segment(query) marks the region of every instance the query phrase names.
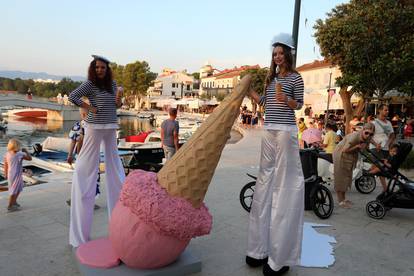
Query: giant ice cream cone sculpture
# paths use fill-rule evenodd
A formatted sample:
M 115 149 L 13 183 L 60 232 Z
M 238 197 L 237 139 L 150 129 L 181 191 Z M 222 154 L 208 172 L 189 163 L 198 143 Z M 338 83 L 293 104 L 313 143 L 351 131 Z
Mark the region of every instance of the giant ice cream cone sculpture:
M 184 250 L 193 237 L 205 235 L 210 232 L 212 224 L 212 218 L 203 202 L 207 190 L 235 120 L 239 113 L 239 109 L 243 99 L 249 90 L 251 78 L 248 74 L 241 81 L 230 96 L 223 101 L 177 153 L 166 164 L 158 174 L 137 170 L 128 175 L 123 186 L 119 199 L 112 213 L 109 232 L 109 237 L 115 255 L 119 257 L 127 266 L 138 268 L 155 268 L 165 266 L 176 260 Z
M 250 76 L 245 76 L 232 94 L 223 101 L 185 144 L 161 170 L 158 174 L 158 183 L 167 190 L 170 195 L 187 199 L 195 208 L 199 208 L 202 203 L 226 142 L 230 137 L 230 132 L 236 118 L 239 114 L 241 104 L 243 99 L 248 91 L 251 79 Z

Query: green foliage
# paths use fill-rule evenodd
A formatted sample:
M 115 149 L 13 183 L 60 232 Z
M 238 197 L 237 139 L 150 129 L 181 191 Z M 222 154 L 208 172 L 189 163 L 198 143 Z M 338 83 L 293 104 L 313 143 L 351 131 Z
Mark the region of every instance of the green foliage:
M 70 95 L 68 94 L 80 85 L 80 83 L 79 82 L 75 82 L 69 78 L 64 77 L 56 86 L 56 90 L 63 94 L 65 94 Z
M 269 70 L 268 68 L 261 68 L 259 69 L 249 69 L 244 71 L 240 74 L 240 78 L 243 78 L 245 75 L 250 74 L 252 75 L 252 80 L 251 85 L 252 89 L 258 93 L 258 94 L 263 95 L 264 91 L 265 80 Z
M 133 63 L 130 63 L 124 66 L 113 63 L 110 65 L 113 71 L 114 78 L 118 85 L 122 85 L 124 88 L 124 93 L 126 97 L 133 96 L 137 96 L 141 98 L 146 95 L 146 92 L 152 81 L 156 79 L 157 74 L 150 71 L 149 64 L 145 61 L 137 61 Z
M 199 80 L 200 78 L 200 73 L 199 72 L 195 72 L 190 75 L 194 77 L 194 79 Z
M 210 100 L 211 98 L 211 96 L 206 93 L 201 94 L 199 97 L 199 98 L 203 100 Z
M 401 165 L 401 168 L 404 169 L 414 169 L 414 151 L 412 150 L 409 154 L 405 160 Z
M 19 78 L 13 79 L 4 78 L 0 78 L 0 90 L 16 91 L 19 93 L 23 94 L 27 93 L 29 89 L 35 95 L 41 97 L 55 97 L 59 93 L 64 94 L 68 94 L 81 84 L 80 82 L 76 82 L 68 78 L 63 78 L 59 83 L 35 82 L 31 79 L 27 80 L 23 80 Z
M 16 90 L 14 81 L 12 79 L 4 78 L 0 78 L 0 89 L 10 91 L 14 91 Z
M 343 76 L 337 82 L 342 86 L 352 85 L 354 91 L 366 97 L 374 95 L 381 97 L 389 90 L 395 88 L 408 92 L 414 89 L 414 39 L 414 2 L 410 0 L 352 0 L 348 3 L 339 5 L 330 12 L 324 21 L 319 19 L 314 26 L 316 40 L 324 57 L 340 67 Z
M 224 100 L 224 99 L 227 95 L 224 93 L 218 93 L 216 97 L 216 100 L 220 102 Z
M 25 82 L 25 81 L 19 78 L 16 78 L 14 81 L 14 86 L 18 93 L 23 94 L 27 93 L 29 87 Z

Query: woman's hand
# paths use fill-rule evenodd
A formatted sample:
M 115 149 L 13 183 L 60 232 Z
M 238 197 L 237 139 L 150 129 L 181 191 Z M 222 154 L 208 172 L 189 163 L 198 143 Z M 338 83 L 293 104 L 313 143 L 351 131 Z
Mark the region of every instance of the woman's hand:
M 97 114 L 98 110 L 97 108 L 93 106 L 89 106 L 88 110 L 94 114 Z
M 287 104 L 291 109 L 296 109 L 298 105 L 299 104 L 295 101 L 297 100 L 292 99 L 288 99 Z
M 280 91 L 281 92 L 276 92 L 276 101 L 279 102 L 283 102 L 287 103 L 288 99 L 285 93 L 284 93 Z
M 259 94 L 255 91 L 251 89 L 250 89 L 248 93 L 248 96 L 253 99 L 256 103 L 259 103 L 260 99 L 260 98 Z

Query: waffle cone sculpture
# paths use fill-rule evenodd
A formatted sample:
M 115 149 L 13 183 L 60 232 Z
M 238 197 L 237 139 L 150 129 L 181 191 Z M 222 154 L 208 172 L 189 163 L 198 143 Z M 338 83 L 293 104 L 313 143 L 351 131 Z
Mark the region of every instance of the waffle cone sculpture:
M 190 140 L 168 161 L 161 171 L 157 174 L 140 170 L 136 170 L 129 174 L 125 181 L 118 201 L 112 213 L 109 228 L 109 238 L 108 242 L 113 250 L 111 256 L 115 256 L 128 266 L 143 269 L 163 267 L 175 261 L 185 249 L 188 244 L 193 237 L 209 234 L 212 226 L 212 217 L 203 202 L 207 190 L 235 120 L 238 115 L 241 102 L 249 90 L 251 79 L 249 75 L 244 77 L 234 91 L 209 117 L 192 136 Z M 106 268 L 117 261 L 112 260 L 94 266 Z M 78 258 L 86 264 L 90 262 L 78 253 Z M 92 247 L 84 251 L 93 251 Z
M 226 142 L 230 137 L 230 133 L 235 120 L 239 114 L 241 104 L 248 91 L 250 85 L 251 77 L 247 74 L 241 81 L 232 94 L 223 101 L 199 128 L 176 154 L 166 164 L 158 173 L 158 183 L 167 190 L 170 195 L 187 199 L 195 208 L 199 208 L 202 203 Z

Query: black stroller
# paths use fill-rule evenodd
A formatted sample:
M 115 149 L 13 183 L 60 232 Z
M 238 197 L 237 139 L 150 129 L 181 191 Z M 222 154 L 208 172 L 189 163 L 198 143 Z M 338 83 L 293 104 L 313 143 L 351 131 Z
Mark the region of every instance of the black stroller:
M 318 176 L 317 165 L 317 159 L 322 158 L 332 163 L 332 157 L 326 153 L 322 152 L 315 148 L 308 148 L 300 151 L 300 155 L 305 181 L 305 210 L 313 210 L 318 217 L 322 219 L 326 219 L 330 217 L 333 211 L 334 205 L 332 194 L 329 189 L 322 184 L 326 183 Z M 242 206 L 246 211 L 250 212 L 251 206 L 253 200 L 254 188 L 256 181 L 252 181 L 243 186 L 240 192 L 239 198 Z M 257 178 L 250 174 L 246 174 L 250 177 L 256 180 Z
M 388 181 L 387 191 L 384 192 L 377 196 L 376 200 L 368 202 L 366 206 L 366 212 L 371 218 L 380 219 L 384 217 L 387 211 L 393 208 L 397 208 L 414 209 L 414 181 L 410 180 L 399 172 L 398 169 L 412 149 L 412 143 L 400 143 L 399 145 L 399 149 L 397 154 L 393 160 L 390 167 L 384 164 L 381 159 L 375 152 L 369 149 L 361 152 L 367 159 L 380 169 L 380 175 L 386 177 Z

